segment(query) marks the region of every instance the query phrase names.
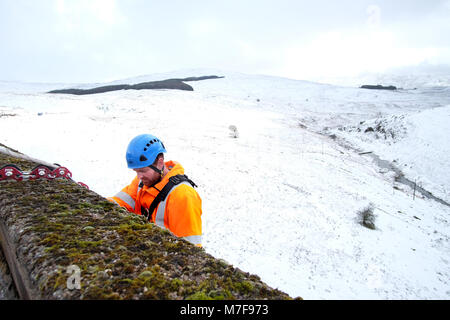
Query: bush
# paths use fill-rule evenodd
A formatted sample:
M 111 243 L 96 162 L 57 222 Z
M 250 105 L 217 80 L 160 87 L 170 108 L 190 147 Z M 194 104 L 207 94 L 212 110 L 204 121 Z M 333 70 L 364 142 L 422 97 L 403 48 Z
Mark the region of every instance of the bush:
M 369 204 L 368 206 L 358 212 L 359 220 L 362 225 L 367 228 L 374 230 L 376 229 L 375 224 L 375 216 L 373 213 L 373 208 L 374 210 L 373 204 Z

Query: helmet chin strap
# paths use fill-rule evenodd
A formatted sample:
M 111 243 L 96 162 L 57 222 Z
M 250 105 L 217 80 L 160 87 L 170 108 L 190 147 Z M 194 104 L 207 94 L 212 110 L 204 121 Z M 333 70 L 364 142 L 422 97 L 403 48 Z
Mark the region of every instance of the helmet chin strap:
M 156 172 L 160 174 L 160 180 L 158 181 L 161 181 L 163 177 L 164 173 L 164 164 L 161 170 L 156 167 L 152 165 L 149 165 L 149 168 L 153 169 Z

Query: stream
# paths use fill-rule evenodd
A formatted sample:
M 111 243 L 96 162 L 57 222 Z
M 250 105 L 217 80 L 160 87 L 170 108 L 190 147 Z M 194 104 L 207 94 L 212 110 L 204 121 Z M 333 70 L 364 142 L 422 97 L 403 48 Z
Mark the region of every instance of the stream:
M 425 197 L 436 201 L 446 206 L 450 206 L 450 204 L 443 200 L 434 196 L 433 194 L 423 188 L 419 186 L 414 182 L 406 178 L 400 169 L 399 169 L 389 161 L 380 159 L 380 157 L 372 153 L 368 153 L 364 154 L 373 158 L 379 167 L 387 169 L 396 173 L 395 181 L 401 183 L 410 187 L 420 193 Z

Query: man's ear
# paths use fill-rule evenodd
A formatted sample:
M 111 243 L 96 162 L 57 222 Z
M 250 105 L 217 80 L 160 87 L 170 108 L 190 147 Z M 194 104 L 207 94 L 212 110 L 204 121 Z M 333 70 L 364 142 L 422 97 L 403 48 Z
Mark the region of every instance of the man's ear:
M 158 155 L 158 164 L 159 166 L 164 165 L 164 156 L 162 153 Z

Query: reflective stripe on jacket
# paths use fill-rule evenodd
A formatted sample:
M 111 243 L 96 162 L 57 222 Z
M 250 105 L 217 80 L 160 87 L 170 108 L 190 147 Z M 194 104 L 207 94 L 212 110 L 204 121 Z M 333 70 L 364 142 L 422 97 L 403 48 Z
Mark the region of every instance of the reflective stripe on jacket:
M 165 200 L 160 203 L 151 215 L 151 221 L 160 227 L 168 229 L 177 237 L 181 237 L 198 246 L 201 246 L 202 227 L 201 216 L 202 212 L 201 203 L 201 199 L 196 190 L 188 182 L 182 182 L 171 189 Z M 108 199 L 115 202 L 129 211 L 141 215 L 141 207 L 148 209 L 159 192 L 167 183 L 170 177 L 179 174 L 184 174 L 184 168 L 177 162 L 169 161 L 164 164 L 169 170 L 168 174 L 158 183 L 152 187 L 143 186 L 142 188 L 139 187 L 140 181 L 136 176 L 133 181 L 114 196 Z

